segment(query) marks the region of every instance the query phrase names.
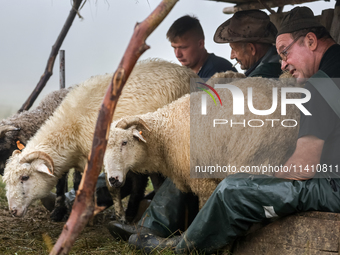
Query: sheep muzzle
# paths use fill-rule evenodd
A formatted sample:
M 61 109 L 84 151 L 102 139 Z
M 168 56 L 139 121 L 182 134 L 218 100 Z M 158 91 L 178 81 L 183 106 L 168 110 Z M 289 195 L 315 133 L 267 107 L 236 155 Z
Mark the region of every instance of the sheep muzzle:
M 121 187 L 123 184 L 124 183 L 120 182 L 118 176 L 116 177 L 110 177 L 109 180 L 110 186 L 117 188 Z

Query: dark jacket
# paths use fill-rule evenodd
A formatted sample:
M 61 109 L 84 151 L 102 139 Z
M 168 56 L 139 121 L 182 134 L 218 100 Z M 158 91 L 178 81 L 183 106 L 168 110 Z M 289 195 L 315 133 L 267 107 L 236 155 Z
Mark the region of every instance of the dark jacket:
M 272 46 L 262 58 L 258 61 L 250 68 L 244 74 L 248 77 L 255 77 L 274 78 L 278 78 L 282 73 L 281 69 L 280 58 L 278 54 L 277 55 L 276 47 Z

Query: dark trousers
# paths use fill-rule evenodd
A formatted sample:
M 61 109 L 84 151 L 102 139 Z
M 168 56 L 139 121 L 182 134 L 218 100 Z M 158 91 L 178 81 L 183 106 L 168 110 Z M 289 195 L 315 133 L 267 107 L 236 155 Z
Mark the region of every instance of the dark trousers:
M 189 251 L 195 249 L 201 250 L 209 253 L 221 248 L 230 243 L 238 236 L 243 236 L 253 223 L 262 222 L 269 218 L 288 215 L 293 213 L 305 211 L 315 211 L 340 212 L 340 179 L 333 179 L 334 183 L 331 187 L 329 180 L 322 178 L 316 178 L 305 181 L 295 181 L 277 178 L 264 175 L 252 175 L 241 173 L 229 176 L 221 182 L 207 202 L 200 211 L 190 226 L 184 234 L 182 239 L 176 248 L 177 252 Z
M 198 213 L 198 197 L 190 193 L 184 193 L 177 189 L 173 182 L 168 178 L 167 178 L 157 192 L 138 224 L 139 225 L 152 229 L 162 237 L 167 237 L 173 234 L 179 234 L 186 229 L 186 225 L 190 225 L 190 224 Z

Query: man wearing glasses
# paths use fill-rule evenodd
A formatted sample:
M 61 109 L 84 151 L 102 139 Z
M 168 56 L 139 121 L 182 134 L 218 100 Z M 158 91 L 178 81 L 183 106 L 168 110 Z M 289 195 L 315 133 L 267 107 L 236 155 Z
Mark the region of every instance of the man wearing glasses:
M 269 176 L 251 176 L 243 173 L 228 176 L 220 183 L 187 230 L 179 237 L 164 239 L 150 235 L 131 235 L 129 242 L 150 252 L 153 248 L 163 249 L 167 247 L 172 248 L 178 253 L 196 250 L 212 253 L 230 243 L 237 237 L 245 234 L 253 223 L 260 222 L 272 217 L 283 216 L 302 211 L 311 211 L 340 212 L 340 182 L 339 178 L 340 156 L 340 119 L 330 105 L 312 85 L 314 78 L 326 77 L 326 81 L 334 82 L 329 78 L 340 78 L 340 45 L 336 44 L 324 27 L 320 25 L 308 7 L 296 7 L 286 14 L 282 22 L 276 41 L 276 47 L 282 59 L 281 68 L 288 71 L 301 83 L 306 82 L 305 88 L 311 92 L 311 99 L 303 106 L 313 115 L 309 116 L 301 115 L 299 134 L 295 151 L 285 165 L 302 165 L 302 169 L 308 165 L 310 171 L 312 166 L 327 165 L 326 172 L 320 174 L 312 171 L 278 172 L 275 177 Z M 336 93 L 340 88 L 339 84 L 334 84 Z M 328 170 L 333 166 L 333 174 Z M 142 246 L 137 245 L 141 243 L 148 245 Z
M 292 10 L 290 14 L 285 17 L 278 35 L 276 47 L 282 60 L 282 69 L 289 71 L 292 76 L 296 78 L 299 83 L 303 83 L 310 78 L 318 78 L 321 71 L 331 78 L 340 78 L 340 45 L 336 44 L 324 27 L 315 20 L 312 11 L 306 7 L 297 7 Z M 303 106 L 313 115 L 309 116 L 301 114 L 299 134 L 296 150 L 286 164 L 302 165 L 303 169 L 306 165 L 325 163 L 328 165 L 336 165 L 340 157 L 339 153 L 340 145 L 340 122 L 338 117 L 318 91 L 307 81 L 305 88 L 309 90 L 311 94 L 311 99 Z M 281 178 L 296 179 L 308 179 L 313 177 L 315 172 L 310 171 L 301 173 L 277 173 L 276 176 Z

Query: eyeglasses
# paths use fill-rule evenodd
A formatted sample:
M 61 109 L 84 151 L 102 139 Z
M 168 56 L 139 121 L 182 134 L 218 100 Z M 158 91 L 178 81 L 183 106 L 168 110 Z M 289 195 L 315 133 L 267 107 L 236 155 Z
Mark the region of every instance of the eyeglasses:
M 279 55 L 281 59 L 281 60 L 285 61 L 287 60 L 288 52 L 287 52 L 289 49 L 300 37 L 298 37 L 294 39 L 292 43 L 291 43 L 283 50 L 279 53 Z

